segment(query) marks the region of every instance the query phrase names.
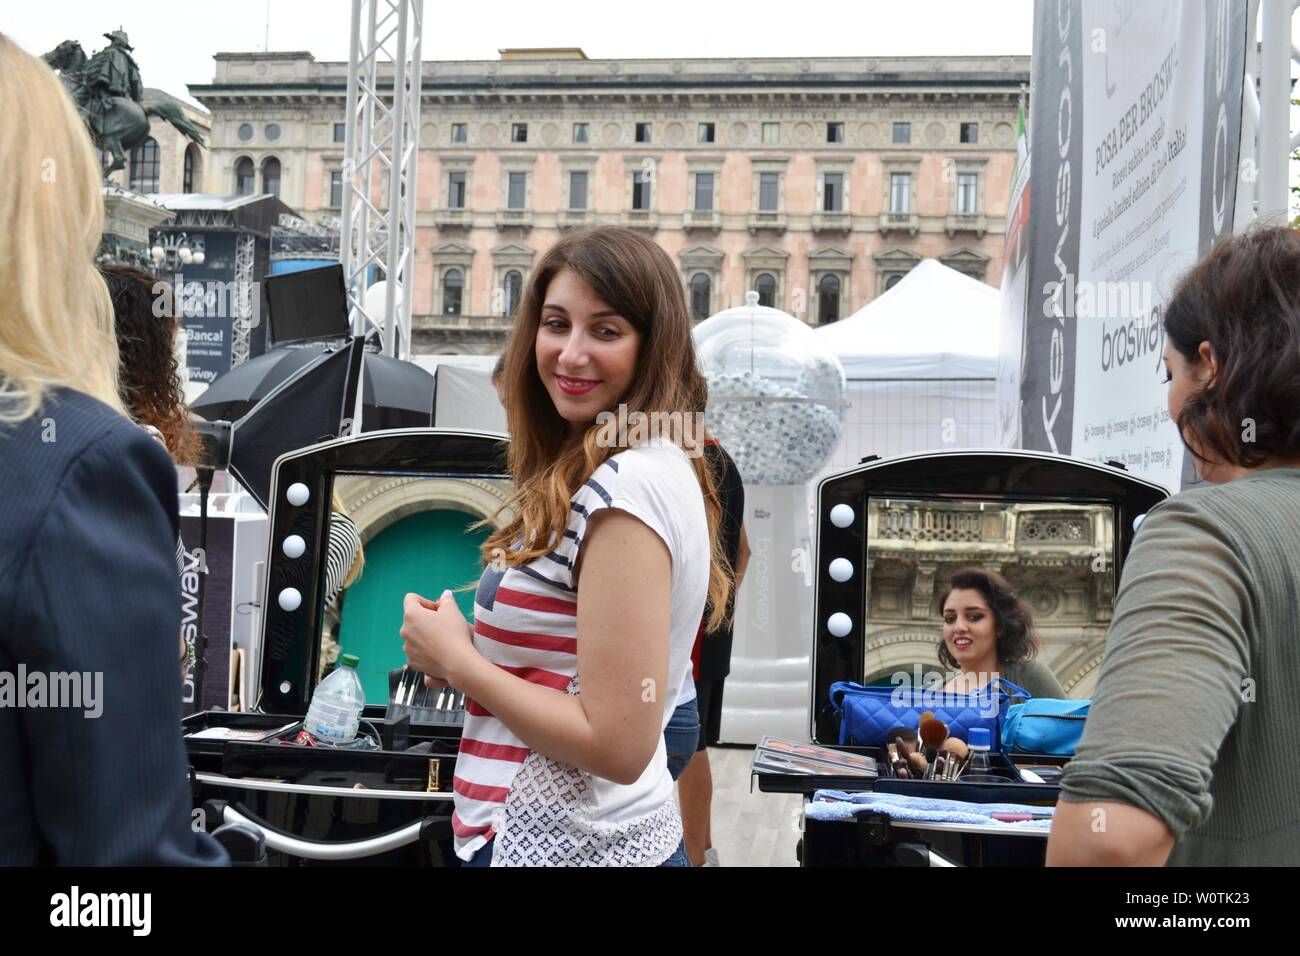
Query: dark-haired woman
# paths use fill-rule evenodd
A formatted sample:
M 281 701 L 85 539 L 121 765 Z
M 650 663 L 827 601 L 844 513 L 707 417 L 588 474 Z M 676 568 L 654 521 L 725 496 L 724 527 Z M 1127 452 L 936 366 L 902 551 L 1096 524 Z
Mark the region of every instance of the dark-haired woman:
M 945 691 L 969 693 L 982 689 L 999 675 L 1037 697 L 1062 698 L 1065 694 L 1056 678 L 1045 664 L 1034 659 L 1040 646 L 1033 625 L 1032 613 L 1001 575 L 978 568 L 965 568 L 954 573 L 940 602 L 943 624 L 943 638 L 939 646 L 939 662 L 958 671 L 945 687 Z
M 1300 865 L 1300 764 L 1288 755 L 1300 701 L 1300 405 L 1300 235 L 1286 227 L 1248 232 L 1220 244 L 1183 278 L 1164 313 L 1170 412 L 1203 477 L 1215 485 L 1178 494 L 1153 509 L 1139 528 L 1123 571 L 1106 652 L 1083 739 L 1065 774 L 1048 850 L 1049 865 Z
M 446 594 L 435 609 L 409 594 L 402 632 L 411 666 L 467 692 L 467 713 L 454 782 L 456 853 L 470 865 L 687 866 L 663 733 L 690 667 L 689 656 L 708 596 L 713 612 L 705 630 L 715 629 L 725 613 L 732 582 L 717 534 L 722 509 L 695 425 L 706 401 L 706 385 L 695 364 L 690 319 L 677 269 L 658 245 L 629 229 L 602 227 L 565 236 L 545 254 L 531 277 L 506 354 L 505 388 L 509 426 L 514 519 L 486 541 L 472 629 Z M 631 416 L 669 414 L 680 426 L 654 437 L 632 424 L 618 435 L 605 417 L 622 404 Z

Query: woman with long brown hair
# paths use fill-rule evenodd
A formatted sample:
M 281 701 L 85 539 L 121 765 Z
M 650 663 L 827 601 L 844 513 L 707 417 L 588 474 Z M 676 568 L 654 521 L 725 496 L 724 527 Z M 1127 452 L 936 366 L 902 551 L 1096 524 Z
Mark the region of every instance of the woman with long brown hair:
M 708 390 L 695 362 L 689 315 L 677 270 L 655 243 L 626 228 L 602 227 L 566 235 L 545 254 L 530 280 L 508 349 L 505 373 L 514 519 L 486 541 L 472 628 L 446 592 L 436 604 L 408 594 L 403 632 L 410 666 L 467 693 L 467 714 L 454 784 L 456 853 L 470 865 L 687 865 L 662 733 L 690 667 L 689 655 L 708 597 L 715 628 L 726 611 L 732 579 L 716 533 L 722 515 L 711 471 L 701 453 L 705 435 L 688 427 L 704 410 Z M 616 411 L 678 426 L 658 436 L 633 429 L 627 447 L 611 440 L 605 414 Z

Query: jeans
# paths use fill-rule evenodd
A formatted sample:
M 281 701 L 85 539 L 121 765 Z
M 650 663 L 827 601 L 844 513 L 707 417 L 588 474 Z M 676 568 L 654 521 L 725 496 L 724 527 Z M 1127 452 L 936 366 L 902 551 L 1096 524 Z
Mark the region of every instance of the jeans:
M 667 753 L 668 767 L 672 779 L 676 781 L 698 749 L 701 730 L 697 701 L 693 699 L 675 709 L 665 729 L 664 734 Z
M 474 854 L 470 861 L 461 863 L 463 867 L 489 867 L 492 859 L 493 841 L 490 840 Z M 684 842 L 679 842 L 677 849 L 660 867 L 690 867 L 691 863 L 685 852 Z

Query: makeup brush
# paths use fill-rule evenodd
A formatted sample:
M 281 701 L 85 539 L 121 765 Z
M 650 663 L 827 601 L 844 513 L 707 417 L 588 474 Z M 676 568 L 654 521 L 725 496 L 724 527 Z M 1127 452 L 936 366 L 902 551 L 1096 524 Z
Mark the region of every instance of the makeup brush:
M 919 718 L 917 727 L 915 734 L 918 744 L 921 740 L 921 727 L 926 721 L 934 719 L 935 716 L 933 711 L 927 710 L 922 712 Z
M 924 746 L 924 753 L 930 765 L 927 778 L 932 778 L 934 771 L 934 762 L 937 757 L 938 750 L 948 735 L 948 728 L 942 721 L 932 718 L 922 723 L 921 728 L 921 739 Z
M 949 737 L 943 741 L 940 749 L 945 756 L 943 769 L 944 773 L 943 779 L 950 781 L 960 764 L 966 757 L 969 751 L 965 742 L 955 737 Z
M 913 752 L 907 758 L 908 764 L 915 778 L 919 779 L 923 779 L 928 768 L 926 758 L 921 753 Z
M 886 751 L 892 768 L 899 779 L 910 779 L 911 775 L 907 763 L 900 755 L 896 744 L 889 742 L 886 746 Z

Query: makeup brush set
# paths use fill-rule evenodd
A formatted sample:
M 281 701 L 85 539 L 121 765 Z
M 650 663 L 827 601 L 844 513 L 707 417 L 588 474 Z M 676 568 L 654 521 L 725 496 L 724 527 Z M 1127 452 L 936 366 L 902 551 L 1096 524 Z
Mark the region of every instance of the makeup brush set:
M 991 775 L 988 760 L 987 741 L 973 748 L 964 741 L 949 734 L 949 727 L 929 711 L 922 713 L 917 729 L 899 726 L 887 732 L 885 749 L 890 766 L 896 779 L 947 782 L 962 780 L 966 782 L 1006 782 L 1003 778 Z M 970 776 L 965 776 L 973 763 L 975 767 Z
M 425 675 L 404 666 L 399 673 L 385 715 L 385 720 L 392 723 L 406 716 L 412 724 L 462 724 L 463 720 L 466 694 L 450 687 L 430 688 L 425 686 Z

